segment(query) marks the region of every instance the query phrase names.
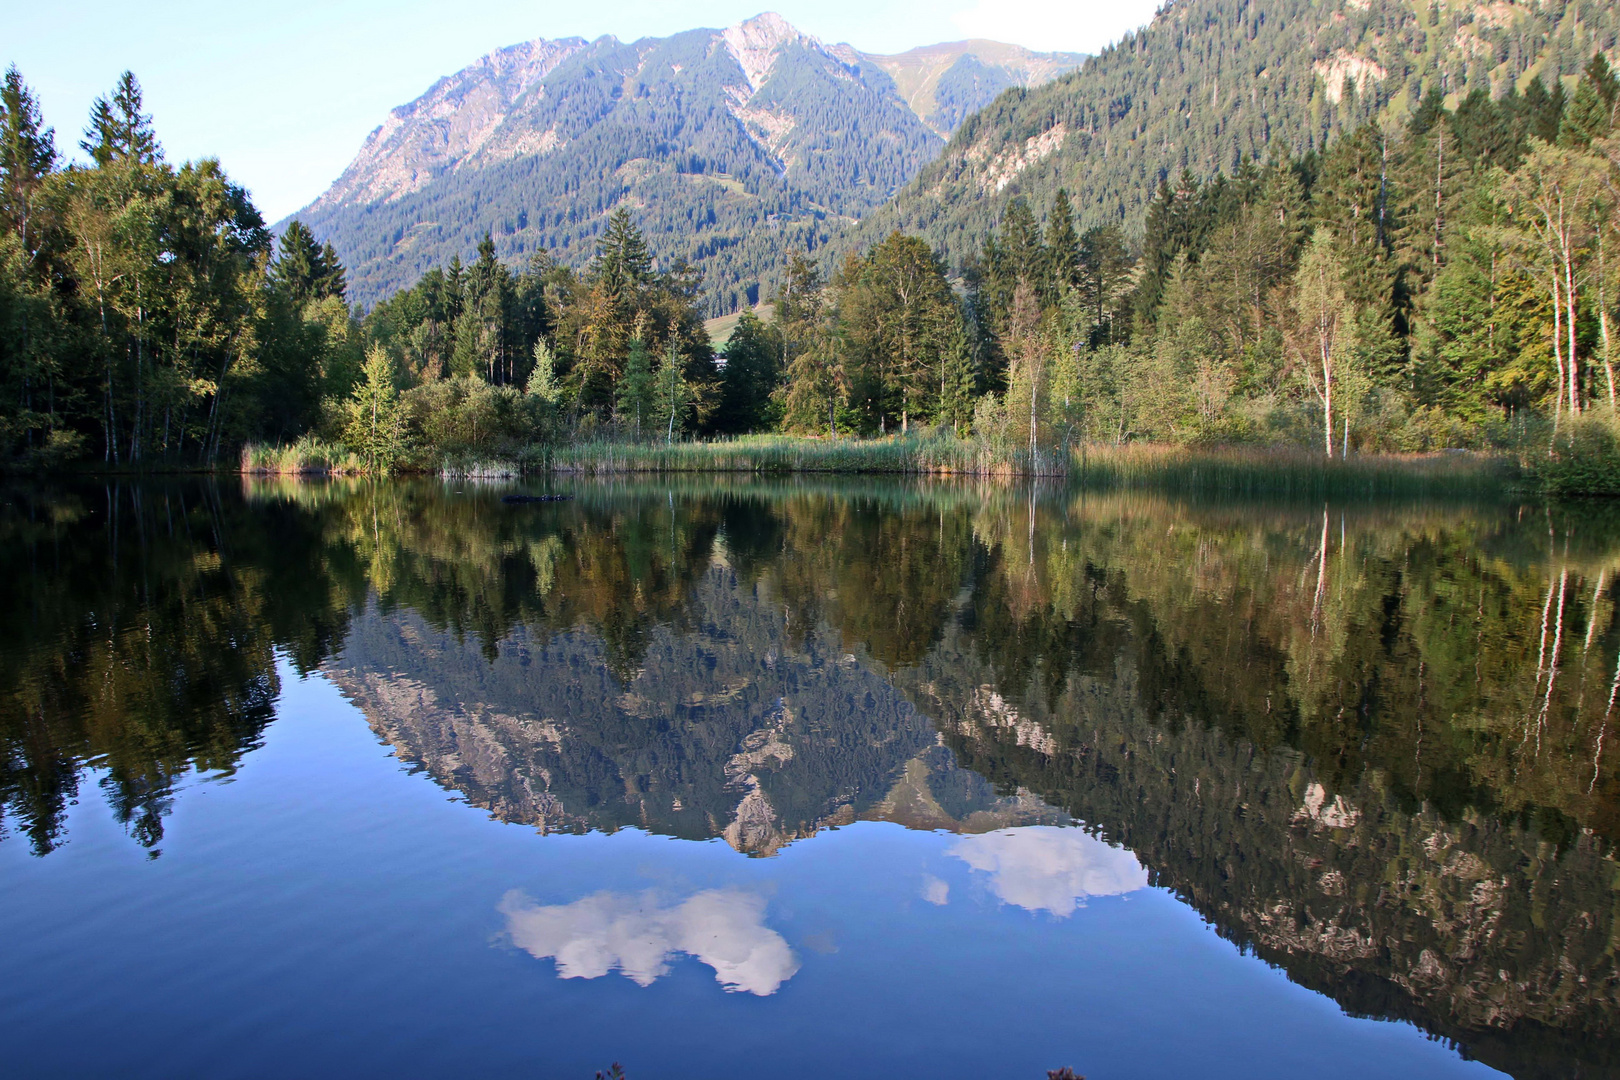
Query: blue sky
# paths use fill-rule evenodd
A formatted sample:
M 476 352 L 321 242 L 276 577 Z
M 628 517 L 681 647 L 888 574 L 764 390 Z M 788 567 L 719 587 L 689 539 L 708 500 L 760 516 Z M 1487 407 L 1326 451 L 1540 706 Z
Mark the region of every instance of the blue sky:
M 274 220 L 310 202 L 335 178 L 386 112 L 494 48 L 537 37 L 660 36 L 699 26 L 725 26 L 765 10 L 776 10 L 800 28 L 828 41 L 847 41 L 868 52 L 889 52 L 966 37 L 988 37 L 1039 49 L 1093 52 L 1152 17 L 1154 0 L 777 0 L 456 0 L 285 0 L 281 3 L 156 0 L 146 2 L 6 0 L 8 32 L 0 47 L 0 63 L 16 63 L 40 96 L 47 123 L 56 127 L 58 147 L 74 154 L 90 104 L 128 67 L 140 78 L 170 161 L 217 155 L 232 175 L 250 189 L 268 220 Z

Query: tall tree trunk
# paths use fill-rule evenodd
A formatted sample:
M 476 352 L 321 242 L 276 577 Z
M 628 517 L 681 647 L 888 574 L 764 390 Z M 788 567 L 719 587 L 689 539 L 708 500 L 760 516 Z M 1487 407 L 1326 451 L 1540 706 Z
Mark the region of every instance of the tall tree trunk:
M 1565 300 L 1566 308 L 1567 361 L 1569 366 L 1570 405 L 1572 417 L 1578 416 L 1582 408 L 1579 383 L 1580 375 L 1577 347 L 1577 295 L 1573 267 L 1573 254 L 1566 244 L 1564 258 Z
M 1605 223 L 1600 222 L 1596 232 L 1598 266 L 1597 277 L 1598 306 L 1604 370 L 1611 413 L 1615 412 L 1617 403 L 1612 361 L 1607 292 L 1606 246 L 1604 241 Z
M 1565 397 L 1565 383 L 1566 373 L 1563 352 L 1563 333 L 1562 322 L 1563 314 L 1562 291 L 1556 266 L 1551 277 L 1551 292 L 1554 318 L 1553 337 L 1554 360 L 1557 377 L 1553 431 L 1553 437 L 1555 441 L 1559 429 Z
M 1326 455 L 1328 459 L 1333 459 L 1333 434 L 1332 385 L 1333 377 L 1331 355 L 1331 348 L 1324 339 L 1321 344 L 1321 354 L 1323 381 L 1324 429 Z

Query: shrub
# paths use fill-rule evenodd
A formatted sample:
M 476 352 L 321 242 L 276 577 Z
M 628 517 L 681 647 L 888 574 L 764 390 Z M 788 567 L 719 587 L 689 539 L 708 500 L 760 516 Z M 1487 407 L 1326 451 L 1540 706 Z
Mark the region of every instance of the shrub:
M 1584 417 L 1567 423 L 1560 432 L 1548 457 L 1543 459 L 1531 458 L 1531 464 L 1544 490 L 1553 495 L 1620 495 L 1620 431 L 1614 418 Z

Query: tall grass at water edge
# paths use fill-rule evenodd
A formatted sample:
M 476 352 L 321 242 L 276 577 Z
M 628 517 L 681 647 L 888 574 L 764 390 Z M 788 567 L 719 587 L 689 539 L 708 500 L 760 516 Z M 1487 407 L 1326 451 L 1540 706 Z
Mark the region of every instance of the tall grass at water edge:
M 589 441 L 550 447 L 536 446 L 498 457 L 454 455 L 403 470 L 455 479 L 502 480 L 543 473 L 600 477 L 674 473 L 789 474 L 869 474 L 984 477 L 1053 477 L 1095 489 L 1141 488 L 1191 494 L 1302 497 L 1402 494 L 1475 495 L 1542 486 L 1542 478 L 1508 457 L 1459 452 L 1412 455 L 1369 455 L 1335 459 L 1300 449 L 1200 448 L 1153 444 L 1093 444 L 1041 451 L 1032 462 L 1028 451 L 1010 451 L 944 434 L 839 439 L 757 436 L 671 444 Z M 308 437 L 286 447 L 244 447 L 242 472 L 277 475 L 360 475 L 366 472 L 363 460 L 341 447 Z
M 1403 455 L 1359 455 L 1330 459 L 1321 454 L 1296 449 L 1192 448 L 1153 444 L 1102 444 L 1074 448 L 1069 473 L 1070 480 L 1090 489 L 1145 488 L 1182 493 L 1285 497 L 1335 497 L 1413 494 L 1462 496 L 1493 494 L 1525 486 L 1526 478 L 1515 459 L 1498 455 L 1454 451 Z
M 1139 488 L 1232 495 L 1327 496 L 1402 494 L 1486 495 L 1522 485 L 1524 479 L 1516 462 L 1503 456 L 1458 452 L 1411 455 L 1367 455 L 1332 460 L 1301 449 L 1197 448 L 1155 444 L 1094 444 L 1042 451 L 1031 469 L 1028 451 L 1011 452 L 946 435 L 834 440 L 762 436 L 669 445 L 590 442 L 554 449 L 546 464 L 551 472 L 602 475 L 644 472 L 869 473 L 995 477 L 1050 476 L 1098 489 Z
M 294 443 L 286 445 L 245 444 L 242 449 L 240 471 L 244 473 L 276 475 L 360 475 L 367 471 L 365 460 L 340 445 L 331 444 L 313 436 L 305 436 Z
M 871 473 L 926 475 L 1064 475 L 1067 470 L 1059 453 L 1042 451 L 1031 466 L 1030 454 L 998 451 L 987 445 L 946 435 L 897 436 L 875 439 L 829 439 L 780 436 L 748 436 L 704 442 L 656 443 L 584 442 L 553 448 L 545 465 L 551 472 L 596 475 L 644 472 Z

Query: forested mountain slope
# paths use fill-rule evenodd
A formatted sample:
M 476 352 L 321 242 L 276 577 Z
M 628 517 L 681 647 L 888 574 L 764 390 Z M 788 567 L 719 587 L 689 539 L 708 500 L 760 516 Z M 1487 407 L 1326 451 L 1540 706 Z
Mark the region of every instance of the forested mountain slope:
M 539 40 L 496 51 L 391 113 L 331 189 L 297 216 L 334 247 L 350 270 L 351 297 L 369 304 L 456 255 L 467 257 L 488 230 L 502 259 L 516 263 L 547 249 L 571 265 L 587 261 L 608 213 L 623 200 L 634 207 L 660 264 L 687 258 L 703 270 L 711 307 L 718 313 L 758 300 L 757 287 L 786 246 L 818 247 L 833 230 L 884 202 L 934 156 L 954 125 L 1008 87 L 1039 82 L 1078 65 L 1081 56 L 1037 53 L 989 42 L 961 42 L 884 58 L 821 42 L 769 13 L 724 30 L 695 30 L 662 39 Z
M 1008 92 L 960 126 L 943 152 L 894 201 L 865 218 L 846 243 L 863 247 L 896 228 L 923 234 L 956 264 L 976 249 L 1010 200 L 1022 194 L 1037 208 L 1049 207 L 1058 188 L 1069 190 L 1081 227 L 1122 222 L 1135 234 L 1160 180 L 1187 170 L 1200 177 L 1231 171 L 1242 160 L 1311 150 L 1373 119 L 1403 119 L 1430 89 L 1440 88 L 1452 106 L 1477 89 L 1498 96 L 1541 77 L 1552 90 L 1557 77 L 1571 82 L 1597 49 L 1613 53 L 1620 16 L 1613 4 L 1470 2 L 1429 4 L 1426 0 L 1185 0 L 1163 9 L 1150 25 L 1092 58 L 1084 68 L 1033 90 Z

